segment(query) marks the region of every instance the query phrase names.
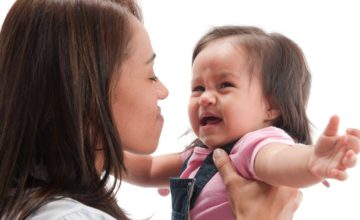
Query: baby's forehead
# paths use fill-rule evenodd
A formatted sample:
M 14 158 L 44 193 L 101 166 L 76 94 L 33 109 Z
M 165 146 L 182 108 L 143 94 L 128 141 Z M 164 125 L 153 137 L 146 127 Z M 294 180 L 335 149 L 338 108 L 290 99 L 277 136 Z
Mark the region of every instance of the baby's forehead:
M 208 52 L 215 48 L 216 48 L 217 52 L 217 53 L 222 50 L 231 49 L 235 50 L 237 52 L 234 55 L 248 59 L 256 60 L 256 56 L 254 52 L 258 51 L 259 48 L 257 48 L 253 41 L 248 38 L 245 36 L 241 36 L 235 35 L 237 36 L 232 36 L 220 38 L 208 43 L 203 49 L 203 51 L 207 51 Z M 253 62 L 249 60 L 249 64 Z
M 238 47 L 240 47 L 243 43 L 243 37 L 237 35 L 233 35 L 231 36 L 227 36 L 211 40 L 207 44 L 204 48 L 210 47 L 216 45 L 232 45 Z
M 220 55 L 221 51 L 226 50 L 230 48 L 232 50 L 237 52 L 232 55 L 247 61 L 246 62 L 247 66 L 252 69 L 261 69 L 262 59 L 261 45 L 256 44 L 257 40 L 252 40 L 252 37 L 247 35 L 237 35 L 233 36 L 230 36 L 217 39 L 210 42 L 204 47 L 203 51 L 210 53 L 213 53 L 213 55 Z

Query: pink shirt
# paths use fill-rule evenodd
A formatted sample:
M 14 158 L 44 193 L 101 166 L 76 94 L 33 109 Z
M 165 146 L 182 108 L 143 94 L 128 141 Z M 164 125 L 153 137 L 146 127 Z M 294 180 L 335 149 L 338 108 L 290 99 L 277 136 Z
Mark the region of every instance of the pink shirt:
M 234 166 L 237 170 L 239 174 L 248 179 L 252 179 L 261 180 L 254 174 L 254 161 L 257 153 L 261 148 L 270 143 L 281 143 L 293 145 L 294 143 L 293 139 L 281 129 L 273 127 L 268 127 L 266 128 L 260 129 L 245 135 L 238 141 L 236 143 L 234 147 L 230 153 L 230 157 Z M 235 217 L 232 213 L 229 202 L 227 198 L 227 192 L 219 173 L 216 173 L 212 178 L 205 186 L 196 201 L 194 207 L 190 212 L 190 218 L 193 220 L 216 220 L 220 219 L 235 220 Z M 197 172 L 204 160 L 211 152 L 211 150 L 200 147 L 195 147 L 192 154 L 187 167 L 180 177 L 183 178 L 193 178 Z M 189 152 L 184 152 L 184 158 L 187 153 Z

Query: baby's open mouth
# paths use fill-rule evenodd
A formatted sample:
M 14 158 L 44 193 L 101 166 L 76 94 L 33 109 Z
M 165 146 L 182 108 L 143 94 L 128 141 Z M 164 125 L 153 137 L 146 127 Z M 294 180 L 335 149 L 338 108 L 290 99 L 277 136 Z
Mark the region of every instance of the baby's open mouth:
M 219 123 L 223 120 L 221 118 L 212 116 L 208 116 L 210 117 L 203 117 L 200 121 L 200 125 L 203 126 L 215 124 Z

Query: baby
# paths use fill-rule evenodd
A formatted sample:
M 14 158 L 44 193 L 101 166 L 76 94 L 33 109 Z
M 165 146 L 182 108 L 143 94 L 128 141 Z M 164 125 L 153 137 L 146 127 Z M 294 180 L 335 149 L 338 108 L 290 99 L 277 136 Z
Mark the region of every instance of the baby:
M 359 130 L 349 128 L 344 136 L 337 136 L 339 120 L 336 115 L 331 118 L 327 127 L 313 147 L 302 145 L 311 143 L 310 125 L 305 111 L 310 91 L 311 77 L 302 51 L 293 41 L 280 34 L 268 34 L 256 27 L 225 26 L 215 28 L 200 39 L 194 50 L 190 101 L 188 110 L 192 129 L 198 138 L 192 143 L 190 148 L 182 153 L 152 157 L 141 156 L 126 153 L 127 180 L 133 183 L 143 185 L 161 186 L 168 185 L 168 178 L 180 174 L 180 178 L 171 178 L 170 183 L 173 205 L 173 220 L 182 219 L 204 220 L 221 219 L 234 219 L 223 182 L 212 160 L 212 151 L 217 148 L 222 148 L 228 152 L 235 168 L 243 177 L 265 182 L 274 186 L 305 187 L 324 181 L 327 177 L 339 180 L 347 179 L 346 169 L 354 166 L 356 162 L 356 154 L 360 151 Z

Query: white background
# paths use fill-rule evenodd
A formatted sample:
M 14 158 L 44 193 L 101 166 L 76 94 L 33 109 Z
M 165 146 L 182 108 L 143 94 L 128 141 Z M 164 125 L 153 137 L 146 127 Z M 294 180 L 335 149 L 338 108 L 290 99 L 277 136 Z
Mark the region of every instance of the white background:
M 355 1 L 346 0 L 340 1 L 316 1 L 304 0 L 298 1 L 274 0 L 270 1 L 250 0 L 139 0 L 144 16 L 144 23 L 150 35 L 154 49 L 157 55 L 155 69 L 158 75 L 168 88 L 170 93 L 168 98 L 161 102 L 162 111 L 165 118 L 165 123 L 159 146 L 155 154 L 159 154 L 180 151 L 189 140 L 178 139 L 190 127 L 187 118 L 187 100 L 190 93 L 191 61 L 192 50 L 196 42 L 207 30 L 215 25 L 233 24 L 238 25 L 254 25 L 260 27 L 269 32 L 280 32 L 298 43 L 305 53 L 313 78 L 312 88 L 308 110 L 308 115 L 314 126 L 314 140 L 323 129 L 331 115 L 338 114 L 341 119 L 340 134 L 348 127 L 355 127 L 360 128 L 360 88 L 359 84 L 360 66 L 359 54 L 360 50 L 360 8 Z M 330 180 L 331 188 L 326 188 L 320 184 L 302 190 L 304 194 L 304 200 L 294 218 L 295 220 L 328 219 L 360 220 L 360 165 L 348 171 L 350 178 L 344 182 Z M 135 219 L 144 219 L 148 217 L 155 220 L 170 219 L 170 197 L 160 197 L 154 188 L 147 189 L 133 186 L 123 183 L 118 196 L 121 206 Z M 13 0 L 0 0 L 0 24 L 4 18 Z

